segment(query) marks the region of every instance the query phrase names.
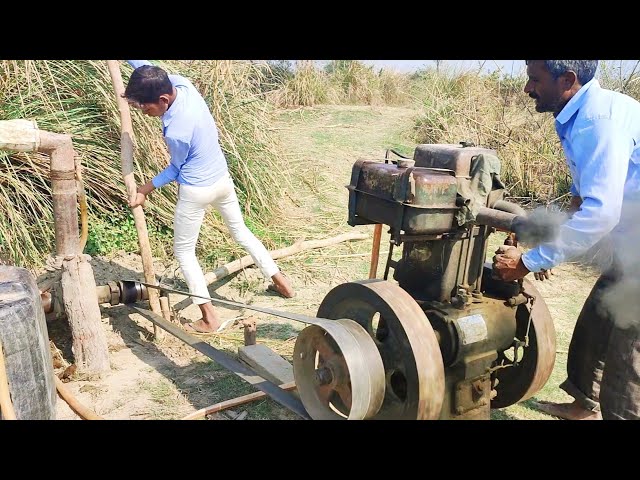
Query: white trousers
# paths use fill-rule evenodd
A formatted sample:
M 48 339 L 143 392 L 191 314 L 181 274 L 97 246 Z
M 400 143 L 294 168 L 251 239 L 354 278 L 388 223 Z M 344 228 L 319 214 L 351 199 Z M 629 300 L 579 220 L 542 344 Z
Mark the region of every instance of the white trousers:
M 178 262 L 188 285 L 191 294 L 208 297 L 209 295 L 205 278 L 196 256 L 196 245 L 207 206 L 212 205 L 221 215 L 234 240 L 248 252 L 265 277 L 269 279 L 279 271 L 274 261 L 264 246 L 246 226 L 244 222 L 232 179 L 228 173 L 212 186 L 202 187 L 180 185 L 174 219 L 174 254 Z M 194 304 L 205 304 L 208 300 L 192 297 Z

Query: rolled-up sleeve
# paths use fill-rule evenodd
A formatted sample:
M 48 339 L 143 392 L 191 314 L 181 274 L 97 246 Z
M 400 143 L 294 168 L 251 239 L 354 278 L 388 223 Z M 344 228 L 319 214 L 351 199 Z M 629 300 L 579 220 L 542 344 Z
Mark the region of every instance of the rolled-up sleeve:
M 579 193 L 575 185 L 575 183 L 572 183 L 570 187 L 570 192 L 572 196 L 579 196 Z
M 575 158 L 576 170 L 579 176 L 579 192 L 573 184 L 571 193 L 582 198 L 581 208 L 566 222 L 560 227 L 558 237 L 553 241 L 544 243 L 522 255 L 523 264 L 532 272 L 553 268 L 561 263 L 571 260 L 586 252 L 614 228 L 620 219 L 625 183 L 629 165 L 629 161 L 633 148 L 633 140 L 610 119 L 596 119 L 577 131 L 571 141 Z
M 159 173 L 151 180 L 155 188 L 159 188 L 177 178 L 183 165 L 186 162 L 190 147 L 190 143 L 186 141 L 178 139 L 166 138 L 166 143 L 170 153 L 170 163 L 164 170 Z

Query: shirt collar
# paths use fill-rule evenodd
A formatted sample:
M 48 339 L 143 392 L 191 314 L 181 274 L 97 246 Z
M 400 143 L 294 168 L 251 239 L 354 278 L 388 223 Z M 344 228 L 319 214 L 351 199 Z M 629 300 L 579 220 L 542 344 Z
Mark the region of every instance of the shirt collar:
M 573 115 L 585 102 L 587 92 L 591 89 L 595 90 L 600 88 L 599 82 L 594 78 L 579 89 L 576 93 L 563 108 L 556 118 L 556 122 L 562 124 L 566 123 Z
M 174 117 L 179 109 L 182 102 L 182 97 L 178 88 L 174 86 L 176 93 L 176 97 L 171 105 L 167 110 L 162 116 L 161 118 L 164 128 L 168 127 Z

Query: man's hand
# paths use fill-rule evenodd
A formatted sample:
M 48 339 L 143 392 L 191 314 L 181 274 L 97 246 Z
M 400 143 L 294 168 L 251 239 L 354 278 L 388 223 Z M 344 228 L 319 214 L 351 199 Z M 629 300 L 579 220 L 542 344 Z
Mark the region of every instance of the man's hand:
M 138 191 L 131 196 L 129 200 L 129 207 L 134 208 L 138 206 L 144 206 L 144 203 L 146 199 L 146 195 Z
M 129 205 L 132 209 L 138 206 L 144 206 L 145 201 L 148 194 L 155 189 L 152 182 L 150 181 L 145 184 L 138 187 L 135 193 L 130 196 L 129 201 Z
M 508 282 L 522 278 L 530 272 L 521 260 L 522 253 L 517 247 L 513 246 L 502 245 L 496 250 L 496 254 L 493 259 L 493 277 L 502 281 Z
M 543 281 L 546 279 L 550 279 L 550 275 L 554 275 L 551 269 L 547 270 L 542 270 L 539 272 L 534 272 L 534 276 L 536 280 Z
M 581 197 L 579 196 L 572 196 L 569 203 L 568 210 L 567 210 L 570 216 L 571 215 L 579 210 L 583 201 Z

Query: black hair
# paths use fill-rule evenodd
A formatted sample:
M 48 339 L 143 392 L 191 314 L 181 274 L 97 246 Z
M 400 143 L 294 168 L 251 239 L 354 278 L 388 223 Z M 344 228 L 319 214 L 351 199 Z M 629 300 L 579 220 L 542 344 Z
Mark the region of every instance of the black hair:
M 124 97 L 129 100 L 142 104 L 149 103 L 157 103 L 161 95 L 166 94 L 171 94 L 173 91 L 173 87 L 165 70 L 159 67 L 151 65 L 144 65 L 135 69 L 132 74 L 125 90 Z

